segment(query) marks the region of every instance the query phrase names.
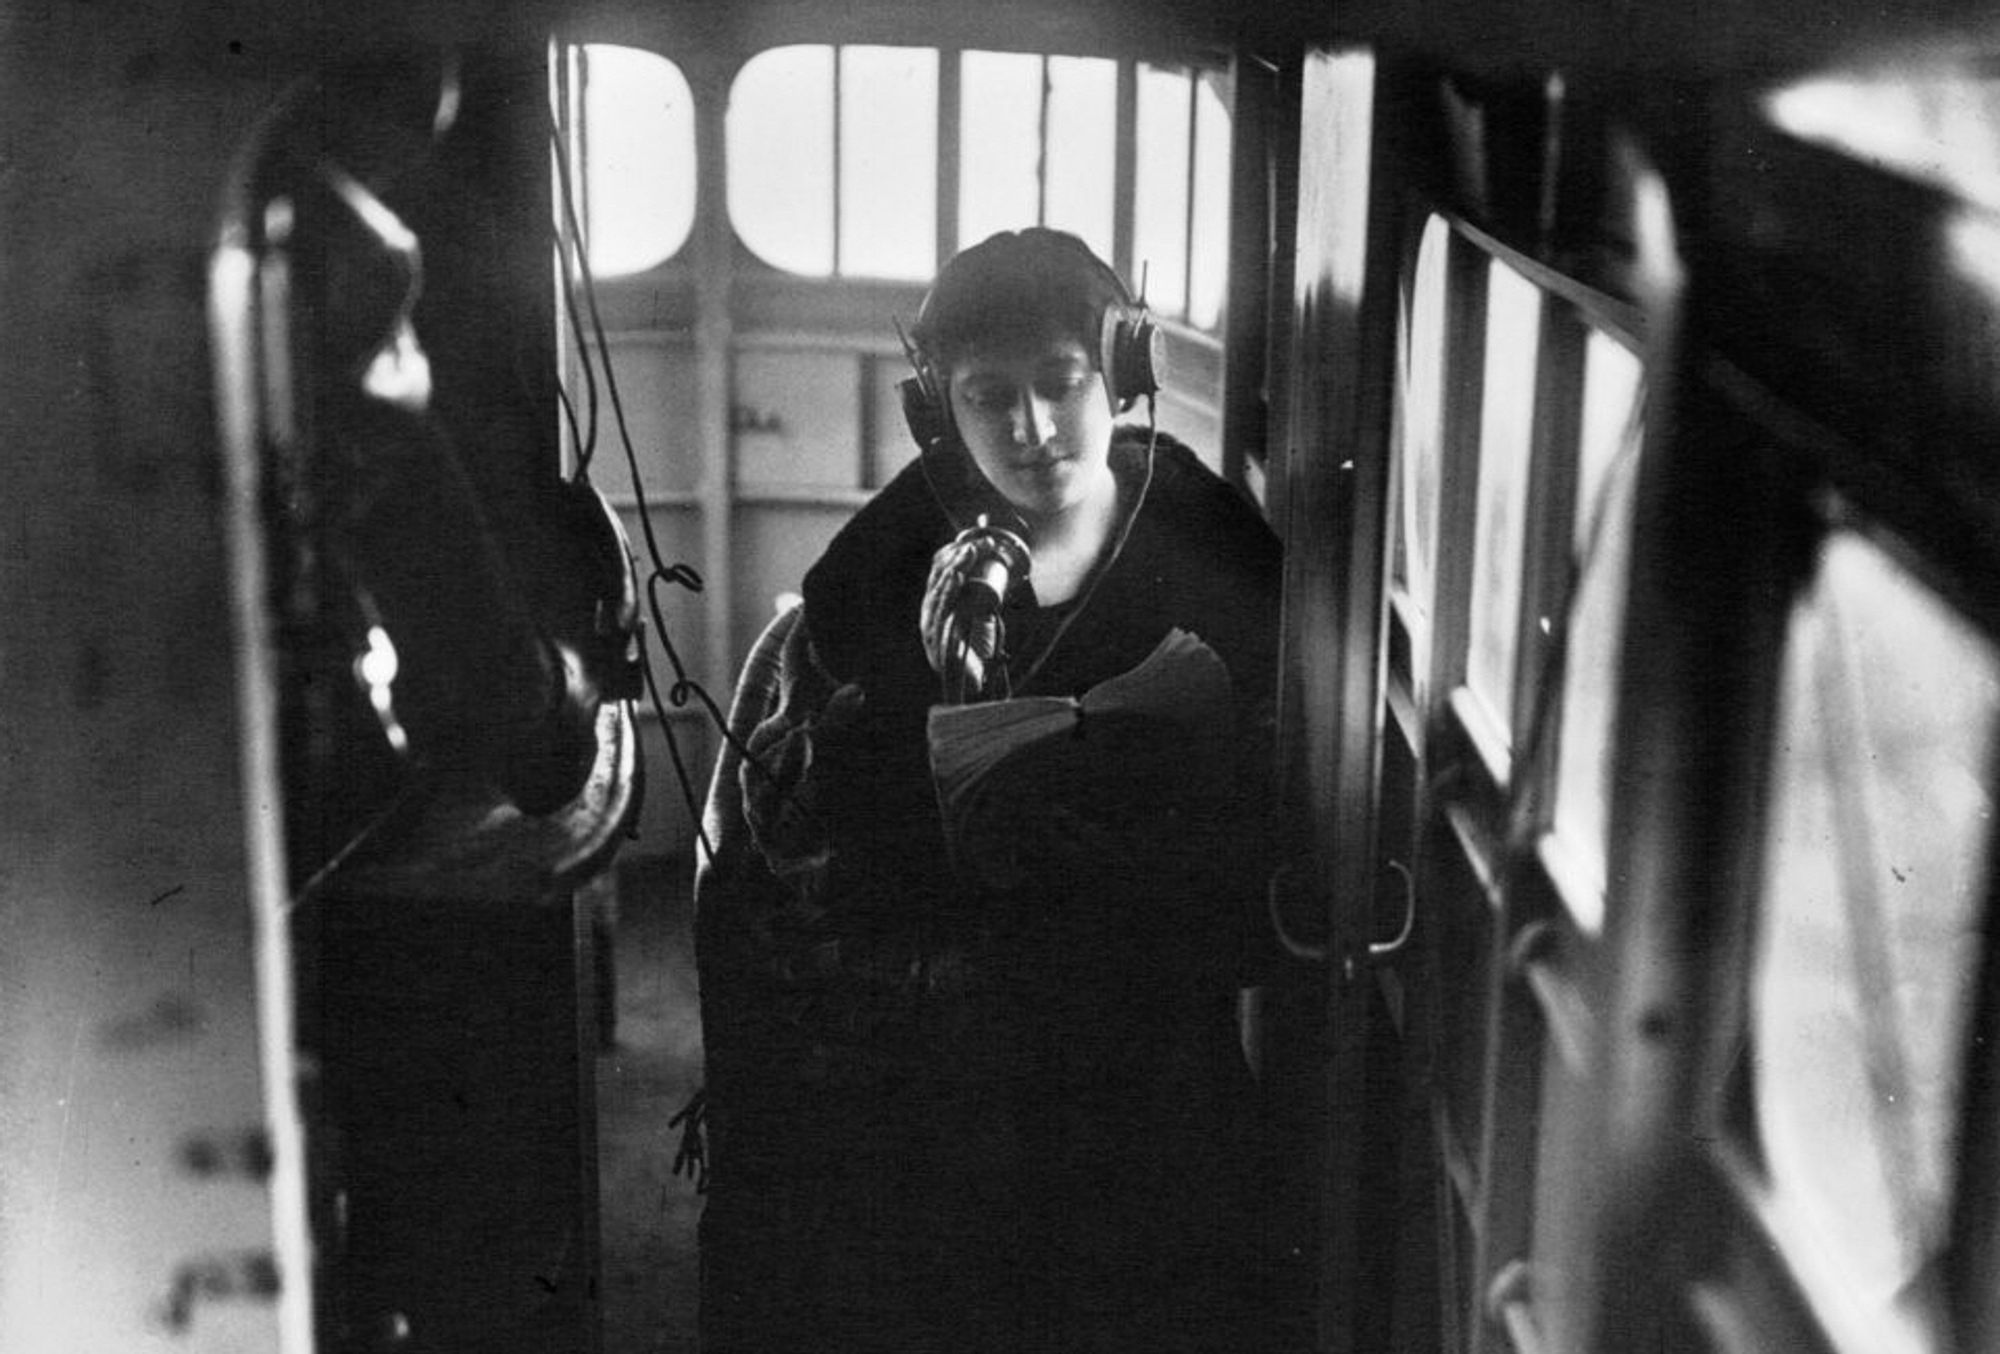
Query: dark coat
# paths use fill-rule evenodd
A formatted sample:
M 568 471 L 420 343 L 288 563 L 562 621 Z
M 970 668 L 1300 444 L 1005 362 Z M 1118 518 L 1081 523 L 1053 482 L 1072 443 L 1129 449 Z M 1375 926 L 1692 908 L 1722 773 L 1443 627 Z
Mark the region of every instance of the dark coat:
M 1233 1007 L 1251 963 L 1246 940 L 1266 875 L 1264 798 L 1279 586 L 1279 548 L 1253 506 L 1165 437 L 1129 540 L 1023 694 L 1076 694 L 1134 666 L 1176 625 L 1197 635 L 1225 660 L 1238 698 L 1203 745 L 1144 725 L 1094 725 L 1034 763 L 1009 802 L 1029 869 L 1007 888 L 970 885 L 949 863 L 927 757 L 924 722 L 940 688 L 922 653 L 916 618 L 932 555 L 953 533 L 919 467 L 909 468 L 847 524 L 806 578 L 802 618 L 781 628 L 740 689 L 732 726 L 764 751 L 749 763 L 725 757 L 707 822 L 717 850 L 698 883 L 698 921 L 712 1172 L 702 1226 L 705 1351 L 1257 1349 L 1258 1203 L 1247 1171 L 1254 1091 L 1238 1047 Z M 866 701 L 851 728 L 814 740 L 809 773 L 770 738 L 822 718 L 827 697 L 852 682 Z M 1005 610 L 1017 675 L 1041 656 L 1062 614 L 1018 588 Z M 1144 435 L 1121 429 L 1113 456 L 1128 503 L 1143 479 Z

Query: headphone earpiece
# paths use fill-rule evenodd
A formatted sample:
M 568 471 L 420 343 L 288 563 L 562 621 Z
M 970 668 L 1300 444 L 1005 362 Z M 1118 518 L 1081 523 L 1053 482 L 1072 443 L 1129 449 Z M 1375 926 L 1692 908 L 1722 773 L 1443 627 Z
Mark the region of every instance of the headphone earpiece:
M 584 477 L 558 481 L 554 498 L 555 517 L 577 554 L 578 574 L 587 581 L 590 610 L 587 632 L 578 626 L 572 638 L 583 654 L 587 671 L 604 697 L 615 700 L 637 700 L 645 694 L 641 607 L 634 555 L 624 526 L 608 500 Z
M 934 390 L 934 384 L 921 375 L 914 375 L 898 383 L 898 391 L 906 424 L 920 451 L 926 453 L 943 444 L 949 433 L 948 407 Z
M 927 454 L 944 443 L 950 432 L 949 406 L 933 367 L 897 320 L 895 330 L 913 374 L 898 383 L 898 392 L 906 424 L 921 453 Z
M 1106 310 L 1101 337 L 1100 364 L 1116 412 L 1128 411 L 1137 400 L 1158 394 L 1164 365 L 1164 337 L 1143 306 L 1113 305 Z

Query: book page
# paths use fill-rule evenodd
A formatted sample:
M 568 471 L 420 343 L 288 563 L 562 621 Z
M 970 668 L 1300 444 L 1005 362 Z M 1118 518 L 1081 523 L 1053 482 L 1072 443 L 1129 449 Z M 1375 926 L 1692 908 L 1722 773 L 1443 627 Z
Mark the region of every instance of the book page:
M 1202 640 L 1178 626 L 1168 632 L 1147 658 L 1130 670 L 1108 679 L 1085 693 L 1080 702 L 1084 714 L 1129 712 L 1188 722 L 1228 701 L 1231 695 L 1230 677 L 1221 659 Z
M 1058 737 L 1068 737 L 1092 719 L 1179 725 L 1187 729 L 1226 728 L 1233 693 L 1226 667 L 1212 649 L 1188 631 L 1175 628 L 1138 665 L 1095 686 L 1079 700 L 1060 697 L 1028 697 L 972 705 L 932 707 L 928 725 L 931 763 L 948 839 L 958 845 L 968 821 L 986 798 L 986 782 L 1001 776 L 1002 768 Z

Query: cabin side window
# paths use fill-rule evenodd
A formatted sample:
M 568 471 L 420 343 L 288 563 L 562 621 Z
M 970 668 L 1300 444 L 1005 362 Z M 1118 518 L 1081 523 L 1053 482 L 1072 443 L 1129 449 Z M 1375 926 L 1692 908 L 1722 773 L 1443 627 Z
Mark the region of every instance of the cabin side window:
M 1529 480 L 1534 438 L 1536 375 L 1543 297 L 1534 284 L 1498 258 L 1489 263 L 1485 343 L 1466 669 L 1468 723 L 1497 768 L 1514 746 L 1507 715 L 1513 703 L 1529 497 Z
M 1586 340 L 1578 486 L 1570 550 L 1578 566 L 1568 614 L 1557 744 L 1553 825 L 1543 850 L 1566 906 L 1582 931 L 1595 934 L 1602 926 L 1608 845 L 1613 705 L 1631 546 L 1632 499 L 1643 427 L 1643 369 L 1638 356 L 1604 332 L 1593 330 Z
M 1560 890 L 1589 931 L 1602 911 L 1606 762 L 1624 586 L 1631 477 L 1642 429 L 1643 370 L 1627 315 L 1576 287 L 1554 285 L 1496 243 L 1434 215 L 1422 231 L 1403 288 L 1389 558 L 1390 696 L 1414 745 L 1422 747 L 1434 725 L 1452 732 L 1445 757 L 1476 756 L 1493 822 L 1536 738 L 1553 743 L 1553 787 L 1523 787 L 1558 806 L 1545 814 L 1580 868 L 1561 870 Z
M 1817 576 L 1793 612 L 1788 635 L 1751 1016 L 1756 1189 L 1766 1221 L 1825 1324 L 1843 1350 L 1929 1351 L 1944 1348 L 1937 1288 L 1924 1280 L 1940 1256 L 1948 1229 L 1963 1042 L 1981 939 L 1992 804 L 1989 775 L 2000 719 L 2000 653 L 1883 549 L 1855 532 L 1839 532 L 1822 549 Z
M 1464 220 L 1434 213 L 1404 246 L 1385 576 L 1389 578 L 1384 765 L 1379 841 L 1391 875 L 1409 850 L 1433 934 L 1438 977 L 1440 1145 L 1455 1204 L 1449 1229 L 1481 1253 L 1467 1262 L 1489 1274 L 1534 1250 L 1531 1220 L 1539 1157 L 1558 1146 L 1499 1145 L 1520 1124 L 1576 1103 L 1590 1059 L 1592 1015 L 1582 977 L 1603 927 L 1609 762 L 1645 385 L 1640 319 L 1630 306 L 1524 256 Z
M 1228 116 L 1213 75 L 1141 64 L 1137 71 L 1136 144 L 1133 259 L 1154 308 L 1198 327 L 1214 328 L 1221 318 L 1227 252 Z
M 1431 216 L 1424 227 L 1412 281 L 1405 290 L 1399 334 L 1395 496 L 1398 509 L 1392 518 L 1391 581 L 1392 632 L 1396 641 L 1395 677 L 1417 706 L 1425 703 L 1436 563 L 1445 391 L 1444 368 L 1447 288 L 1445 270 L 1452 228 L 1441 216 Z

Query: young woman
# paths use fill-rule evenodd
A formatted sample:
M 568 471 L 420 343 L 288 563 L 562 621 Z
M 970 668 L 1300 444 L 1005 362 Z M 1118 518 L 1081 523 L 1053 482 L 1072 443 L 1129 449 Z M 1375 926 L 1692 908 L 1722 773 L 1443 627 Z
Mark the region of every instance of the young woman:
M 703 1348 L 709 1354 L 819 1350 L 1268 1350 L 1259 1322 L 1270 1304 L 1259 1222 L 1254 1091 L 1234 1024 L 1263 867 L 1263 793 L 1279 587 L 1279 548 L 1254 508 L 1172 439 L 1115 422 L 1121 407 L 1150 392 L 1149 329 L 1113 271 L 1072 236 L 1041 229 L 999 235 L 954 257 L 937 279 L 911 333 L 918 367 L 911 422 L 924 453 L 846 525 L 805 579 L 803 606 L 773 626 L 746 670 L 731 721 L 748 755 L 725 754 L 711 792 L 707 827 L 716 849 L 697 881 L 711 1173 L 703 1222 Z M 943 826 L 930 720 L 951 695 L 1076 697 L 1136 668 L 1177 630 L 1204 653 L 1214 687 L 1150 715 L 1091 715 L 987 776 L 976 822 Z M 1027 545 L 1008 582 L 980 594 L 994 558 L 961 534 L 983 521 Z

